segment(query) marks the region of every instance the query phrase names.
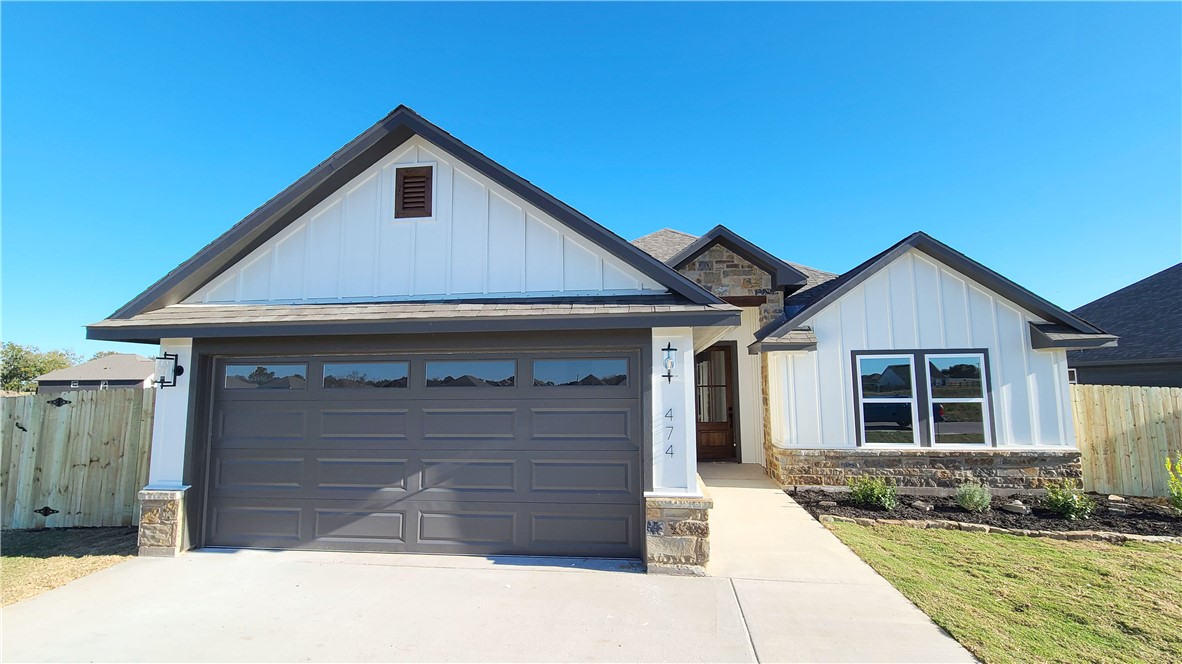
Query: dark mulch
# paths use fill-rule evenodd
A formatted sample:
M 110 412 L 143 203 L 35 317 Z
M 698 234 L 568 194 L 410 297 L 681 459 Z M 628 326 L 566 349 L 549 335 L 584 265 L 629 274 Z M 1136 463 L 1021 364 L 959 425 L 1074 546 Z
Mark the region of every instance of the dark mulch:
M 849 494 L 816 490 L 801 490 L 787 492 L 815 517 L 825 513 L 836 516 L 869 518 L 947 520 L 982 524 L 1011 529 L 1063 531 L 1089 530 L 1148 535 L 1182 536 L 1182 519 L 1174 514 L 1164 500 L 1133 497 L 1125 497 L 1126 515 L 1119 515 L 1107 510 L 1107 495 L 1088 494 L 1100 505 L 1089 519 L 1071 521 L 1041 507 L 1041 496 L 1021 494 L 1002 499 L 994 496 L 991 510 L 980 514 L 971 513 L 958 506 L 953 497 L 911 496 L 900 495 L 900 505 L 890 512 L 856 506 L 851 503 Z M 1000 510 L 1001 505 L 1015 497 L 1034 510 L 1030 515 L 1020 515 Z M 933 511 L 923 511 L 910 506 L 915 500 L 922 500 L 933 505 Z M 837 507 L 821 507 L 819 501 L 837 501 Z

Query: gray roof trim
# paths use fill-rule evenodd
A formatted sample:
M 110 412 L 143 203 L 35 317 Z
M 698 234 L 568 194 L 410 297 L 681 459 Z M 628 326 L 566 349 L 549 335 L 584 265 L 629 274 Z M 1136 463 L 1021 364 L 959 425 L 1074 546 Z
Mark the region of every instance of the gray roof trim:
M 779 325 L 768 325 L 756 334 L 757 340 L 779 336 L 800 326 L 807 320 L 837 300 L 909 250 L 915 249 L 954 269 L 987 288 L 1045 319 L 1067 327 L 1080 334 L 1111 336 L 1099 328 L 1059 307 L 921 231 L 916 232 L 822 287 L 832 286 L 824 296 L 809 304 Z
M 666 262 L 675 269 L 683 266 L 706 251 L 715 243 L 721 244 L 771 275 L 774 287 L 801 286 L 807 283 L 807 275 L 730 230 L 723 225 L 718 225 L 683 249 Z
M 405 106 L 401 105 L 235 225 L 111 315 L 120 319 L 178 303 L 255 249 L 360 173 L 413 136 L 418 135 L 453 155 L 639 271 L 652 277 L 678 295 L 698 304 L 715 304 L 722 301 L 709 292 L 594 221 L 449 134 Z
M 816 350 L 818 342 L 812 328 L 805 327 L 790 331 L 787 335 L 773 338 L 767 338 L 761 341 L 756 341 L 748 346 L 748 352 L 753 355 L 765 352 L 780 351 L 809 351 Z
M 340 335 L 507 332 L 625 329 L 662 327 L 733 326 L 740 325 L 741 311 L 736 308 L 723 306 L 698 310 L 613 314 L 561 313 L 524 315 L 470 316 L 446 316 L 422 318 L 398 318 L 351 320 L 279 320 L 252 322 L 243 320 L 173 323 L 146 321 L 141 324 L 121 321 L 118 325 L 95 324 L 87 328 L 87 339 L 157 344 L 163 338 L 214 338 L 280 336 L 327 336 Z
M 1090 349 L 1108 347 L 1114 347 L 1118 345 L 1118 337 L 1110 334 L 1082 334 L 1071 329 L 1060 325 L 1030 323 L 1031 345 L 1033 349 Z
M 1073 354 L 1068 357 L 1068 365 L 1071 367 L 1088 367 L 1121 366 L 1148 365 L 1168 367 L 1172 365 L 1177 365 L 1182 368 L 1182 358 L 1154 359 L 1120 359 L 1090 360 L 1079 360 L 1075 359 L 1076 354 Z M 1084 352 L 1078 356 L 1088 358 L 1088 353 Z M 1095 349 L 1086 349 L 1087 352 Z

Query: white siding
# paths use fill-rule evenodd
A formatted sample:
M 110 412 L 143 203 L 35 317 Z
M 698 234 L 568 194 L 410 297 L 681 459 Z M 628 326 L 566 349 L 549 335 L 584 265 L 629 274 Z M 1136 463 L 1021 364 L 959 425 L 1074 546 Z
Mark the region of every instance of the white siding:
M 652 328 L 652 365 L 651 369 L 652 393 L 652 461 L 653 491 L 645 495 L 699 496 L 700 492 L 697 484 L 696 433 L 693 333 L 692 328 Z M 676 350 L 672 380 L 663 378 L 665 354 L 662 350 L 671 344 Z
M 771 353 L 769 372 L 773 443 L 782 447 L 821 448 L 856 447 L 852 358 L 852 350 L 899 350 L 957 348 L 985 348 L 988 352 L 992 394 L 991 405 L 998 447 L 1075 446 L 1066 390 L 1066 352 L 1030 349 L 1029 322 L 1046 322 L 914 249 L 903 255 L 807 321 L 818 338 L 818 349 L 810 352 Z
M 666 292 L 664 287 L 423 139 L 414 137 L 358 176 L 186 300 L 191 303 L 354 301 L 540 295 L 597 295 L 607 293 Z M 433 218 L 427 219 L 395 219 L 393 215 L 395 168 L 407 164 L 431 164 L 435 166 Z

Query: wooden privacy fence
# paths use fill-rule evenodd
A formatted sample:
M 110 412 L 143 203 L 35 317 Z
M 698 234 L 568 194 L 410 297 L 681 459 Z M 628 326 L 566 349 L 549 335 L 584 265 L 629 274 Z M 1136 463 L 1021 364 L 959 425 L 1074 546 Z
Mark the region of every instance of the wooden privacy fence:
M 63 392 L 59 394 L 0 398 L 0 493 L 3 499 L 0 525 L 9 528 L 134 525 L 138 518 L 136 503 L 138 491 L 146 485 L 155 398 L 154 389 L 117 389 Z M 34 511 L 45 507 L 58 511 L 47 516 Z M 51 403 L 57 396 L 69 402 L 57 407 Z
M 1182 388 L 1088 385 L 1071 385 L 1071 392 L 1077 443 L 1081 451 L 1084 486 L 1086 490 L 1106 493 L 1141 496 L 1167 496 L 1167 472 L 1164 465 L 1167 455 L 1175 459 L 1182 450 Z

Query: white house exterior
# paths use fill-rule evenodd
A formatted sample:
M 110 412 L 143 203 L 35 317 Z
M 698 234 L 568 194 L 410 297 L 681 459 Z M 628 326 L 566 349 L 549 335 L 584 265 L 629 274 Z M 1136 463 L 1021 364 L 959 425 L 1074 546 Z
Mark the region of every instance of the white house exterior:
M 1028 485 L 1078 468 L 1067 402 L 1064 348 L 1111 343 L 1113 338 L 919 233 L 840 277 L 782 261 L 721 226 L 701 238 L 665 230 L 631 244 L 401 106 L 105 320 L 87 327 L 89 338 L 156 344 L 183 368 L 158 391 L 149 484 L 142 493 L 141 554 L 164 555 L 209 546 L 446 553 L 641 557 L 653 571 L 700 568 L 708 558 L 707 498 L 696 477 L 699 460 L 760 463 L 782 484 L 842 484 L 852 459 L 876 457 L 864 470 L 895 475 L 903 485 L 948 487 L 957 477 L 980 477 L 998 485 Z M 998 469 L 993 464 L 1015 450 L 1040 455 Z

